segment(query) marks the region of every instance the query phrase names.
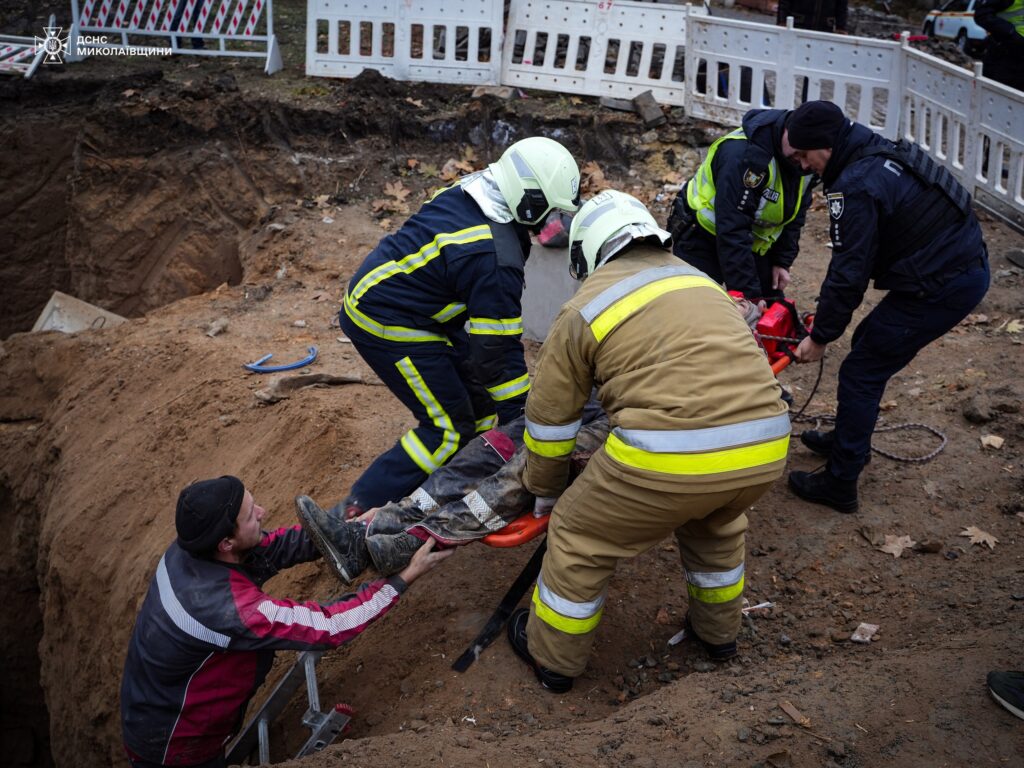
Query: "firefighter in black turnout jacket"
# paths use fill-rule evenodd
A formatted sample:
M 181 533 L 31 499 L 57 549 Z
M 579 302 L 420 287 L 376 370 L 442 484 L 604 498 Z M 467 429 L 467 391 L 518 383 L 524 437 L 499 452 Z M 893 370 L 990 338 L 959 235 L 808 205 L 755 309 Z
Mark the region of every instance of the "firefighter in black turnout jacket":
M 522 412 L 529 386 L 522 344 L 521 296 L 530 241 L 527 227 L 542 222 L 552 208 L 575 211 L 579 203 L 579 167 L 566 149 L 551 139 L 535 137 L 516 142 L 493 164 L 440 191 L 395 233 L 382 239 L 349 282 L 339 323 L 369 366 L 416 418 L 419 423 L 370 465 L 335 512 L 350 517 L 408 495 L 474 435 L 515 418 Z
M 673 236 L 675 254 L 754 303 L 781 296 L 790 279 L 789 270 L 798 253 L 800 232 L 811 195 L 812 174 L 804 174 L 785 160 L 783 140 L 784 123 L 789 110 L 759 110 L 747 112 L 740 127 L 715 142 L 694 176 L 676 197 L 667 227 Z
M 870 456 L 871 438 L 887 381 L 906 366 L 921 349 L 950 330 L 978 305 L 989 286 L 989 264 L 980 226 L 972 210 L 970 196 L 945 167 L 937 164 L 913 142 L 893 143 L 845 117 L 839 107 L 827 101 L 811 101 L 794 110 L 787 123 L 788 157 L 802 169 L 822 176 L 829 213 L 833 255 L 820 293 L 812 333 L 799 344 L 795 355 L 800 362 L 820 361 L 827 345 L 843 335 L 871 280 L 887 294 L 853 331 L 850 351 L 839 370 L 836 424 L 833 432 L 805 431 L 800 440 L 812 450 L 829 458 L 826 464 L 815 472 L 793 471 L 788 484 L 799 497 L 849 513 L 857 510 L 857 478 Z

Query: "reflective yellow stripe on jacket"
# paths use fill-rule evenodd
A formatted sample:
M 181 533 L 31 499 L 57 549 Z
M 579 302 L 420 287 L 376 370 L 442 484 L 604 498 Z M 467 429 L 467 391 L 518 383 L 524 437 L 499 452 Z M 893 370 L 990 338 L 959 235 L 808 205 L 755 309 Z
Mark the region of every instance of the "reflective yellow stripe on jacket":
M 524 441 L 529 450 L 540 456 L 554 458 L 568 456 L 574 448 L 576 443 L 576 438 L 582 426 L 581 418 L 567 425 L 542 425 L 526 419 Z
M 787 412 L 775 416 L 715 427 L 685 430 L 647 430 L 614 428 L 605 445 L 606 454 L 622 464 L 642 470 L 675 475 L 708 475 L 751 469 L 783 460 L 787 454 L 791 424 Z M 680 265 L 659 267 L 642 271 L 608 288 L 581 309 L 581 316 L 588 322 L 597 342 L 603 341 L 614 328 L 647 304 L 672 291 L 702 288 L 722 291 L 721 287 L 695 269 Z
M 385 262 L 364 275 L 345 296 L 344 307 L 349 318 L 367 333 L 389 341 L 412 342 L 437 341 L 448 343 L 446 336 L 415 328 L 383 325 L 369 316 L 359 308 L 359 302 L 368 291 L 381 282 L 397 275 L 409 274 L 426 265 L 439 256 L 445 246 L 466 244 L 493 238 L 490 228 L 486 223 L 450 233 L 440 233 L 415 252 L 400 259 Z M 453 302 L 432 317 L 439 322 L 450 320 L 465 310 L 465 305 Z

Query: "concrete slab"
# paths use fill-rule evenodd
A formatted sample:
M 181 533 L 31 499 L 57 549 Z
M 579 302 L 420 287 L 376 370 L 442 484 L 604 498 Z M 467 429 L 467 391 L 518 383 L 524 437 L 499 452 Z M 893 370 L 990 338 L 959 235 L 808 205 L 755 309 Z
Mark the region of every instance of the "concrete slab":
M 568 249 L 546 248 L 534 242 L 525 270 L 525 288 L 522 303 L 525 338 L 542 342 L 546 337 L 553 321 L 564 303 L 573 296 L 581 283 L 569 276 L 569 264 Z
M 41 313 L 32 329 L 33 332 L 51 330 L 72 333 L 83 330 L 111 327 L 124 323 L 126 319 L 118 315 L 56 290 Z

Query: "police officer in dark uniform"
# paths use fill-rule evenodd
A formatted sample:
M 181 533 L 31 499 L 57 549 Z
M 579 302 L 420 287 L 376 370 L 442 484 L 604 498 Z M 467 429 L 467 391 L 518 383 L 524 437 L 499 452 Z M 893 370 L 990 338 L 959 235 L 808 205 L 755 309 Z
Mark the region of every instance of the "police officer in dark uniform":
M 983 56 L 983 75 L 1018 90 L 1024 91 L 1024 0 L 980 0 L 975 7 L 975 21 L 981 27 L 987 30 L 989 34 Z
M 829 213 L 833 255 L 820 294 L 812 333 L 799 344 L 795 356 L 800 363 L 821 360 L 826 346 L 844 333 L 872 278 L 876 288 L 890 291 L 854 330 L 850 350 L 839 371 L 837 412 L 834 432 L 805 431 L 800 438 L 805 445 L 829 460 L 815 472 L 794 471 L 789 474 L 789 486 L 800 498 L 845 512 L 857 510 L 857 478 L 870 456 L 871 439 L 885 387 L 891 377 L 906 366 L 921 349 L 950 330 L 978 305 L 988 289 L 990 276 L 986 247 L 967 192 L 944 167 L 935 163 L 917 145 L 904 141 L 894 144 L 862 125 L 847 120 L 838 106 L 826 101 L 811 101 L 794 110 L 787 123 L 788 157 L 805 171 L 812 171 L 822 176 Z
M 741 126 L 713 143 L 696 174 L 678 194 L 666 227 L 673 236 L 675 254 L 754 303 L 781 296 L 790 279 L 789 270 L 798 253 L 800 232 L 811 197 L 812 174 L 804 174 L 786 161 L 782 146 L 784 123 L 788 110 L 756 110 L 746 113 Z

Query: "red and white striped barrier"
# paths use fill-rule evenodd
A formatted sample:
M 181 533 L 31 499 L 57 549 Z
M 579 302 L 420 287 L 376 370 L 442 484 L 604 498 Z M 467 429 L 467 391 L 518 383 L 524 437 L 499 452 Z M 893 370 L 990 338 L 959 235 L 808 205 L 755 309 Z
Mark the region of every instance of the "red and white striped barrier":
M 0 35 L 0 74 L 19 76 L 28 79 L 32 77 L 43 59 L 46 52 L 38 38 L 25 37 L 9 35 Z M 54 29 L 55 18 L 52 14 L 49 19 L 49 28 Z
M 169 48 L 171 53 L 208 56 L 265 57 L 265 72 L 270 75 L 283 67 L 277 39 L 273 32 L 273 0 L 71 0 L 73 22 L 69 42 L 69 60 L 79 60 L 88 55 L 114 49 Z

